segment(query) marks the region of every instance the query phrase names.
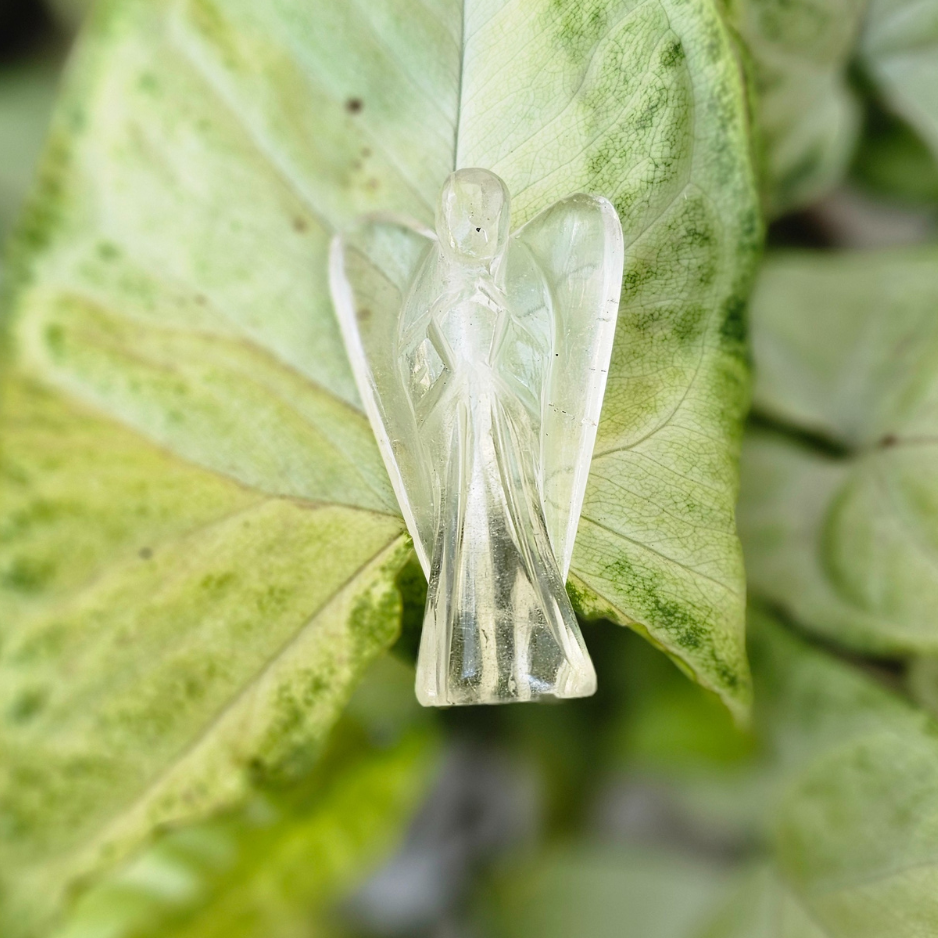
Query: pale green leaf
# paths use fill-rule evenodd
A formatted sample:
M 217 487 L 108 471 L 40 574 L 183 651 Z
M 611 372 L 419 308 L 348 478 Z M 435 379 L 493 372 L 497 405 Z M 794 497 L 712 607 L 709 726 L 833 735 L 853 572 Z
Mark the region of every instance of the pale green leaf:
M 739 516 L 751 589 L 789 612 L 807 627 L 863 650 L 885 653 L 938 651 L 934 612 L 938 599 L 938 255 L 932 247 L 901 252 L 777 257 L 766 263 L 752 301 L 752 331 L 757 371 L 756 404 L 758 411 L 797 429 L 820 435 L 828 442 L 819 449 L 775 432 L 754 432 L 744 448 L 744 483 Z
M 516 225 L 559 197 L 584 188 L 615 200 L 628 241 L 620 332 L 574 566 L 579 609 L 634 624 L 742 714 L 750 692 L 743 646 L 742 567 L 733 518 L 740 420 L 748 395 L 741 314 L 759 230 L 746 147 L 743 96 L 727 36 L 708 0 L 600 1 L 571 5 L 538 0 L 385 0 L 363 3 L 228 0 L 104 0 L 85 28 L 55 120 L 36 192 L 11 250 L 12 371 L 20 377 L 3 404 L 6 443 L 3 650 L 0 662 L 2 869 L 12 935 L 55 913 L 69 883 L 117 861 L 157 823 L 191 820 L 242 799 L 254 772 L 284 774 L 306 765 L 367 659 L 395 636 L 399 609 L 393 580 L 408 550 L 402 522 L 349 371 L 326 289 L 325 250 L 332 233 L 362 211 L 391 208 L 430 222 L 440 184 L 453 166 L 482 165 L 503 175 L 514 195 Z
M 760 720 L 767 731 L 781 778 L 774 814 L 775 861 L 780 874 L 825 934 L 839 938 L 920 938 L 933 933 L 938 919 L 938 726 L 931 718 L 885 690 L 870 677 L 820 651 L 812 650 L 763 615 L 756 615 L 753 654 L 763 708 Z
M 351 715 L 340 720 L 319 766 L 296 786 L 257 795 L 236 810 L 204 822 L 160 835 L 154 843 L 81 896 L 65 924 L 54 932 L 55 938 L 232 938 L 309 938 L 336 934 L 342 930 L 333 909 L 399 844 L 419 798 L 424 795 L 437 764 L 434 732 L 416 725 L 411 714 L 388 721 L 387 710 L 402 710 L 400 696 L 406 695 L 404 710 L 418 709 L 412 693 L 413 671 L 398 664 L 391 689 L 373 667 L 365 678 L 369 699 L 352 698 Z M 379 709 L 361 720 L 363 705 L 371 710 Z
M 769 865 L 739 869 L 680 852 L 645 846 L 596 847 L 584 845 L 557 851 L 512 872 L 487 896 L 486 912 L 495 938 L 567 938 L 572 935 L 617 938 L 829 938 L 828 933 L 811 919 L 809 912 Z
M 111 422 L 31 385 L 7 384 L 3 462 L 4 498 L 0 529 L 2 679 L 0 683 L 0 934 L 30 933 L 33 921 L 54 913 L 67 884 L 122 855 L 159 823 L 182 821 L 241 800 L 258 778 L 296 774 L 307 765 L 368 660 L 395 636 L 398 598 L 390 578 L 408 553 L 396 519 L 342 506 L 305 504 L 252 491 L 184 462 Z
M 755 98 L 755 114 L 763 167 L 763 196 L 768 214 L 776 216 L 814 201 L 837 183 L 847 171 L 860 128 L 860 107 L 847 81 L 847 72 L 866 7 L 864 0 L 727 0 L 729 18 L 739 32 L 748 53 Z
M 693 932 L 693 938 L 830 938 L 831 934 L 812 919 L 809 912 L 770 865 L 765 865 L 741 876 L 739 884 L 725 904 L 703 930 Z
M 698 938 L 701 923 L 708 920 L 727 890 L 727 873 L 674 852 L 646 847 L 585 844 L 558 849 L 518 867 L 497 881 L 486 902 L 491 934 L 500 938 L 568 938 L 577 934 L 594 938 Z
M 397 209 L 429 222 L 441 180 L 454 165 L 483 165 L 503 175 L 513 193 L 516 225 L 567 192 L 584 189 L 612 197 L 624 223 L 627 251 L 620 330 L 574 562 L 574 588 L 583 611 L 634 623 L 740 712 L 749 694 L 742 643 L 742 570 L 733 521 L 739 420 L 747 400 L 741 311 L 759 232 L 747 159 L 742 92 L 727 38 L 708 2 L 640 4 L 602 0 L 567 8 L 541 0 L 466 5 L 440 0 L 429 11 L 409 0 L 368 6 L 136 1 L 103 10 L 87 39 L 46 163 L 46 187 L 22 236 L 45 246 L 24 260 L 30 281 L 19 294 L 17 335 L 23 367 L 122 420 L 185 458 L 272 494 L 393 512 L 393 497 L 358 406 L 326 291 L 324 251 L 333 228 L 366 209 Z M 512 84 L 525 94 L 503 92 L 508 62 Z
M 930 148 L 934 158 L 938 161 L 938 6 L 931 0 L 871 0 L 860 48 L 861 60 L 876 82 L 889 105 L 912 125 Z

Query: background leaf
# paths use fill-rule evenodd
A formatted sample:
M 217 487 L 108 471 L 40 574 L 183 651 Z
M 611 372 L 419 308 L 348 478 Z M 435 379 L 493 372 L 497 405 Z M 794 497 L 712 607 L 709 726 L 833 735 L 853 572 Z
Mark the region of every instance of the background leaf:
M 700 938 L 829 938 L 830 933 L 813 919 L 809 912 L 795 896 L 791 890 L 770 866 L 765 866 L 740 877 L 741 881 L 731 897 L 700 933 Z
M 884 687 L 873 677 L 805 643 L 774 617 L 757 608 L 750 617 L 752 662 L 758 689 L 755 724 L 761 745 L 751 765 L 766 781 L 759 804 L 761 850 L 744 842 L 718 853 L 701 837 L 681 842 L 681 825 L 665 826 L 646 805 L 644 836 L 616 840 L 613 824 L 596 825 L 592 836 L 498 871 L 484 907 L 504 936 L 567 935 L 581 927 L 588 934 L 649 938 L 909 938 L 930 934 L 938 915 L 935 886 L 938 821 L 938 724 Z M 660 793 L 687 777 L 686 768 L 659 762 L 649 790 Z M 746 797 L 736 770 L 724 773 L 723 784 L 728 798 Z M 698 798 L 697 832 L 705 831 L 706 807 Z
M 730 19 L 744 41 L 750 59 L 759 142 L 763 164 L 763 199 L 768 215 L 776 216 L 810 203 L 835 185 L 847 171 L 860 128 L 860 105 L 847 80 L 847 66 L 852 57 L 866 7 L 866 0 L 730 0 L 727 6 Z
M 726 893 L 728 876 L 701 863 L 671 852 L 638 847 L 623 849 L 605 844 L 562 848 L 519 868 L 514 874 L 497 883 L 495 892 L 489 897 L 490 934 L 503 938 L 565 938 L 573 934 L 586 934 L 596 938 L 690 938 L 701 935 L 700 923 L 707 920 Z
M 252 936 L 276 937 L 345 934 L 334 908 L 394 847 L 437 765 L 435 733 L 413 711 L 419 709 L 412 692 L 413 670 L 385 657 L 368 670 L 368 695 L 356 695 L 334 732 L 316 769 L 292 787 L 269 789 L 235 810 L 199 824 L 160 834 L 153 845 L 82 895 L 57 938 L 194 938 Z
M 825 938 L 830 934 L 820 926 L 769 865 L 733 872 L 673 850 L 650 850 L 647 845 L 619 849 L 603 847 L 567 851 L 545 858 L 499 888 L 495 935 L 516 938 L 541 935 L 551 938 L 570 935 L 572 928 L 588 927 L 590 935 L 623 938 Z
M 938 917 L 938 851 L 938 727 L 928 715 L 916 710 L 855 669 L 805 645 L 763 615 L 757 617 L 753 655 L 767 702 L 763 719 L 783 778 L 775 821 L 776 861 L 782 875 L 826 933 L 843 938 L 872 938 L 885 935 L 907 938 L 929 933 Z
M 784 608 L 806 626 L 856 648 L 883 653 L 935 651 L 938 643 L 932 612 L 938 599 L 935 553 L 938 546 L 938 479 L 934 454 L 938 439 L 938 256 L 931 247 L 907 251 L 833 256 L 789 255 L 767 261 L 753 298 L 752 313 L 754 351 L 757 364 L 756 409 L 773 419 L 823 439 L 801 442 L 776 432 L 755 432 L 746 444 L 740 520 L 752 590 Z
M 890 107 L 910 123 L 929 146 L 934 157 L 938 160 L 938 10 L 927 0 L 871 0 L 861 45 L 861 60 L 879 86 Z

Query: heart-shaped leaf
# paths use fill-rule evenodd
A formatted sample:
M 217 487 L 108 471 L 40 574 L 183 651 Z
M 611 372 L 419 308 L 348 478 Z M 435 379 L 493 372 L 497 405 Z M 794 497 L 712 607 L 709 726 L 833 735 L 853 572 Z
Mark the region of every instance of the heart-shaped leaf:
M 764 615 L 756 615 L 753 650 L 754 661 L 765 705 L 760 721 L 767 731 L 781 780 L 774 829 L 776 863 L 783 878 L 825 933 L 839 938 L 913 938 L 930 932 L 938 915 L 938 727 L 930 717 L 883 689 L 873 679 L 819 651 L 811 650 Z
M 667 849 L 646 844 L 579 845 L 535 858 L 495 884 L 491 905 L 506 934 L 563 936 L 576 932 L 578 921 L 588 934 L 638 938 L 913 938 L 931 934 L 938 910 L 938 724 L 862 672 L 803 642 L 767 613 L 756 609 L 751 616 L 753 670 L 757 691 L 754 721 L 763 745 L 756 764 L 766 780 L 759 803 L 768 856 L 747 859 L 728 870 L 725 849 L 715 863 L 705 815 L 684 800 L 683 810 L 647 809 L 636 829 L 646 837 L 649 816 L 674 839 L 693 846 L 693 850 Z M 659 764 L 654 790 L 664 795 L 683 772 L 669 773 Z M 723 778 L 727 798 L 741 798 L 740 778 L 734 773 Z M 712 774 L 699 780 L 705 790 L 717 780 Z M 699 857 L 708 844 L 711 852 L 706 862 Z
M 871 0 L 860 48 L 861 60 L 877 83 L 890 106 L 910 123 L 929 146 L 934 157 L 938 160 L 938 8 L 928 0 Z
M 454 166 L 483 165 L 504 177 L 513 193 L 516 226 L 562 195 L 581 189 L 612 198 L 627 234 L 621 325 L 570 584 L 582 611 L 628 622 L 663 647 L 740 714 L 750 690 L 743 646 L 743 571 L 734 526 L 737 445 L 747 391 L 742 310 L 759 235 L 740 80 L 725 31 L 708 0 L 480 2 L 385 0 L 363 3 L 226 0 L 104 0 L 87 26 L 55 121 L 37 189 L 11 253 L 12 372 L 4 406 L 5 453 L 0 748 L 0 876 L 10 879 L 9 935 L 21 934 L 55 912 L 69 883 L 121 858 L 155 824 L 193 819 L 242 799 L 253 777 L 304 767 L 366 660 L 394 636 L 398 617 L 394 577 L 409 549 L 389 483 L 356 395 L 326 291 L 326 247 L 331 234 L 361 212 L 388 208 L 429 223 L 441 182 Z
M 728 16 L 742 37 L 750 60 L 763 169 L 763 197 L 767 212 L 775 216 L 812 202 L 839 181 L 847 169 L 860 127 L 860 107 L 847 81 L 847 67 L 852 57 L 867 0 L 732 0 L 727 4 Z
M 827 440 L 820 450 L 775 433 L 755 432 L 745 446 L 741 523 L 752 590 L 784 608 L 806 626 L 862 650 L 888 653 L 938 650 L 938 636 L 933 611 L 938 600 L 938 461 L 938 255 L 932 247 L 903 252 L 830 256 L 790 255 L 767 262 L 752 301 L 753 342 L 757 366 L 756 406 L 758 411 Z
M 498 922 L 498 933 L 518 938 L 564 938 L 583 928 L 594 938 L 831 938 L 769 864 L 732 874 L 720 870 L 720 864 L 671 849 L 635 844 L 617 848 L 592 846 L 564 849 L 533 862 L 498 884 L 496 894 L 489 899 L 488 915 Z
M 489 933 L 520 938 L 568 938 L 576 933 L 594 938 L 703 938 L 702 923 L 708 920 L 727 889 L 727 873 L 672 851 L 640 845 L 572 844 L 533 857 L 496 881 L 487 900 L 488 916 L 498 924 Z

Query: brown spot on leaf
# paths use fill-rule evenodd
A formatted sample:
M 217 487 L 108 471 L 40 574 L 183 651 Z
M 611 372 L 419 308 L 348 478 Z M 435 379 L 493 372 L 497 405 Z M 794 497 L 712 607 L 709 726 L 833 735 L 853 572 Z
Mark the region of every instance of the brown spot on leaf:
M 352 114 L 356 114 L 361 112 L 364 106 L 363 101 L 358 98 L 351 98 L 346 101 L 345 106 L 347 111 Z

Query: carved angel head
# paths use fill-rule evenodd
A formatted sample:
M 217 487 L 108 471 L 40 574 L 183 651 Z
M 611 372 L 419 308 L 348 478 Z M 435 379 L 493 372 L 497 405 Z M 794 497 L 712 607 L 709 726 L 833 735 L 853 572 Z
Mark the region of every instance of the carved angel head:
M 487 264 L 497 257 L 507 241 L 510 228 L 510 197 L 506 186 L 497 175 L 482 169 L 471 168 L 459 170 L 450 175 L 443 186 L 437 213 L 437 230 L 443 250 L 454 259 L 469 264 Z

